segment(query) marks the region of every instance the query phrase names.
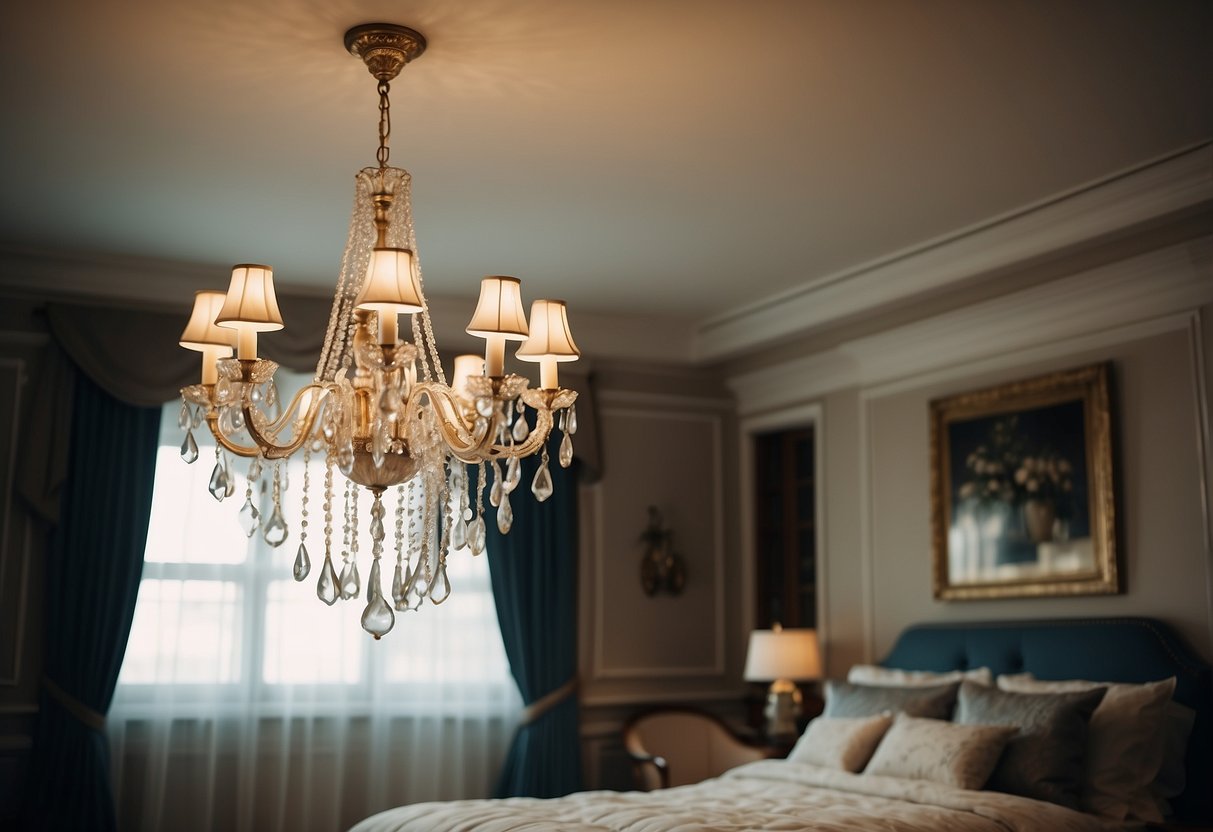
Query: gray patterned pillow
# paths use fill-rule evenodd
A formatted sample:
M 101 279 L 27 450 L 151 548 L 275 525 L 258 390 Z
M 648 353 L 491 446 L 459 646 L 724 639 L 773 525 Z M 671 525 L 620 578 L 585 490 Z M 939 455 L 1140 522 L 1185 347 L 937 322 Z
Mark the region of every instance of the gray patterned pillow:
M 901 688 L 859 685 L 831 680 L 826 682 L 826 702 L 824 715 L 828 717 L 867 717 L 881 714 L 902 712 L 915 717 L 950 720 L 960 683 L 954 683 L 931 687 Z
M 987 785 L 991 789 L 1051 802 L 1074 809 L 1078 808 L 1083 776 L 1088 723 L 1092 714 L 1106 693 L 1106 687 L 1085 692 L 1054 694 L 1031 694 L 1011 693 L 966 682 L 961 685 L 955 721 L 962 724 L 1017 725 L 1021 731 L 1008 744 Z
M 898 714 L 865 770 L 865 774 L 927 780 L 963 789 L 980 789 L 990 776 L 1008 740 L 1018 732 L 1016 726 L 964 725 L 933 719 L 921 719 Z

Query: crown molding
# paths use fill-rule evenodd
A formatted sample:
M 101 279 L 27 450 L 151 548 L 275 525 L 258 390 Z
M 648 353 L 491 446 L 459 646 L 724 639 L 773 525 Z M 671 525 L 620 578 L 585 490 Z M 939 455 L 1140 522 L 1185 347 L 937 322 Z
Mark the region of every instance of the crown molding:
M 795 289 L 764 298 L 724 316 L 708 319 L 698 327 L 693 356 L 698 361 L 717 361 L 753 351 L 836 320 L 857 315 L 1022 263 L 1115 235 L 1213 201 L 1213 143 L 1206 142 L 994 218 L 849 269 L 809 281 Z
M 1101 332 L 1191 310 L 1213 302 L 1213 235 L 1178 244 L 997 298 L 847 342 L 827 350 L 729 378 L 726 385 L 738 396 L 739 414 L 744 416 L 807 402 L 839 389 L 892 384 L 929 372 Z

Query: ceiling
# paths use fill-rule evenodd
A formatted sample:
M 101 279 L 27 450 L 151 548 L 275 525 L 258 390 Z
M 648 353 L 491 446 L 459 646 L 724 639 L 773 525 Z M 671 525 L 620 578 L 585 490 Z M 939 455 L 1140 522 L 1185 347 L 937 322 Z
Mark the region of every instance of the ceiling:
M 1102 178 L 1213 136 L 1213 2 L 1074 0 L 886 0 L 601 0 L 415 0 L 216 0 L 190 3 L 161 0 L 6 2 L 1 13 L 0 245 L 153 258 L 214 268 L 214 286 L 224 286 L 228 264 L 271 262 L 279 286 L 332 286 L 340 263 L 356 169 L 373 162 L 377 111 L 374 81 L 340 43 L 348 26 L 378 20 L 412 25 L 428 36 L 429 50 L 393 84 L 393 161 L 413 172 L 416 224 L 428 287 L 434 294 L 473 296 L 481 274 L 516 274 L 527 296 L 567 297 L 573 312 L 645 312 L 699 321 Z

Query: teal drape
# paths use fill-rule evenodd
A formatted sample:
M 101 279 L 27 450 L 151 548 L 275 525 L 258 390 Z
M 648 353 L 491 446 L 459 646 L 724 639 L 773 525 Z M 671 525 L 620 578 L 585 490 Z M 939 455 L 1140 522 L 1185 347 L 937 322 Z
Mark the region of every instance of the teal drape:
M 497 786 L 497 796 L 557 797 L 581 789 L 579 714 L 575 685 L 577 666 L 577 479 L 574 468 L 561 469 L 556 461 L 560 432 L 553 429 L 550 467 L 555 493 L 541 504 L 532 497 L 529 487 L 540 462 L 535 456 L 522 461 L 522 478 L 511 502 L 515 519 L 508 535 L 499 534 L 492 508 L 488 513 L 487 552 L 494 598 L 510 668 L 526 705 L 532 706 L 514 738 Z M 557 691 L 565 694 L 554 706 L 543 708 Z
M 45 578 L 45 675 L 32 757 L 24 817 L 29 828 L 55 830 L 112 830 L 116 828 L 108 748 L 103 718 L 109 708 L 124 654 L 138 591 L 151 506 L 161 408 L 137 407 L 119 402 L 78 371 L 75 376 L 69 457 L 58 526 L 52 531 Z

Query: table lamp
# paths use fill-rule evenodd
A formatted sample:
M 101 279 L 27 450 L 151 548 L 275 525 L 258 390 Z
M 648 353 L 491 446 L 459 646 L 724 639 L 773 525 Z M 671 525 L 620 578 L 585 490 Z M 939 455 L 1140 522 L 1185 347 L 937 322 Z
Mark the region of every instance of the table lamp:
M 813 680 L 821 677 L 821 660 L 816 630 L 806 628 L 784 629 L 777 623 L 769 630 L 755 630 L 751 632 L 744 674 L 744 680 L 758 682 L 770 681 L 767 703 L 764 713 L 767 719 L 766 732 L 768 737 L 794 736 L 797 732 L 796 722 L 802 711 L 802 695 L 794 680 Z

